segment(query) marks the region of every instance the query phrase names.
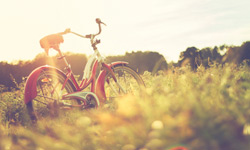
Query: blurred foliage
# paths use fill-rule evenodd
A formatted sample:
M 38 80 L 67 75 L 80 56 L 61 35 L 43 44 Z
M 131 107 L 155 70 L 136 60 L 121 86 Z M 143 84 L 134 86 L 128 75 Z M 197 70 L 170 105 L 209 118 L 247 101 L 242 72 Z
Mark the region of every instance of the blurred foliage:
M 11 88 L 11 91 L 7 92 L 4 92 L 5 87 L 3 86 L 0 87 L 0 122 L 6 126 L 6 127 L 10 127 L 10 125 L 25 125 L 29 121 L 26 109 L 26 107 L 23 101 L 24 97 L 23 91 L 24 91 L 24 85 L 23 81 L 20 85 L 17 85 L 17 88 Z
M 11 92 L 5 92 L 0 95 L 1 124 L 0 127 L 0 149 L 32 149 L 45 150 L 47 149 L 60 150 L 64 149 L 105 150 L 168 150 L 176 146 L 182 146 L 186 147 L 190 150 L 231 150 L 240 149 L 244 150 L 250 147 L 249 129 L 250 117 L 250 68 L 245 61 L 242 65 L 224 64 L 225 65 L 213 64 L 207 69 L 203 66 L 199 66 L 196 72 L 192 71 L 192 66 L 187 66 L 179 68 L 172 68 L 167 71 L 160 71 L 153 75 L 146 71 L 142 76 L 146 84 L 147 88 L 143 90 L 140 96 L 127 95 L 127 96 L 116 100 L 118 108 L 111 111 L 104 107 L 95 110 L 83 111 L 69 111 L 65 115 L 52 119 L 41 120 L 35 125 L 29 123 L 27 118 L 23 104 L 20 102 L 23 97 L 20 93 L 23 85 L 19 85 L 20 90 L 14 90 Z
M 43 150 L 48 149 L 60 149 L 113 150 L 121 149 L 124 150 L 168 150 L 176 146 L 184 146 L 191 150 L 201 149 L 204 150 L 223 150 L 248 149 L 250 145 L 250 65 L 250 42 L 246 42 L 239 46 L 231 46 L 223 45 L 218 47 L 198 49 L 195 47 L 189 47 L 180 54 L 180 60 L 176 63 L 172 62 L 168 64 L 161 54 L 154 52 L 137 52 L 127 53 L 123 56 L 108 56 L 106 61 L 110 62 L 119 60 L 128 61 L 131 66 L 141 73 L 147 88 L 143 90 L 140 96 L 126 95 L 128 96 L 116 100 L 118 108 L 112 111 L 104 107 L 95 110 L 83 111 L 69 111 L 57 118 L 41 120 L 35 125 L 30 122 L 23 99 L 23 91 L 25 78 L 34 69 L 39 66 L 47 64 L 55 66 L 63 70 L 64 66 L 57 60 L 56 56 L 49 58 L 40 53 L 34 60 L 25 62 L 21 60 L 15 64 L 9 64 L 5 62 L 0 62 L 0 140 L 0 149 L 33 149 Z M 87 57 L 82 54 L 76 54 L 66 53 L 67 58 L 72 67 L 73 71 L 76 75 L 81 75 L 86 63 Z

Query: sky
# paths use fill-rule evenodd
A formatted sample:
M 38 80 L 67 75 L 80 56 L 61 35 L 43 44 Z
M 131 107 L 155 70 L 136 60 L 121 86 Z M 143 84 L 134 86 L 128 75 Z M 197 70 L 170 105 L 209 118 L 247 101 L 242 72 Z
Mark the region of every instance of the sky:
M 114 55 L 123 55 L 127 52 L 138 51 L 153 51 L 158 52 L 166 58 L 167 62 L 173 61 L 177 62 L 181 51 L 185 51 L 187 47 L 195 46 L 199 49 L 206 47 L 210 47 L 219 46 L 224 44 L 240 46 L 242 43 L 250 40 L 250 0 L 148 0 L 50 0 L 0 0 L 0 46 L 1 52 L 0 57 L 0 61 L 30 60 L 34 59 L 37 54 L 44 52 L 39 43 L 40 39 L 47 35 L 61 32 L 68 28 L 75 32 L 85 35 L 86 34 L 95 33 L 99 30 L 94 18 L 99 18 L 108 26 L 104 26 L 102 34 L 98 38 L 102 40 L 98 47 L 101 54 L 105 56 Z M 63 52 L 83 53 L 89 55 L 93 53 L 89 41 L 69 34 L 64 36 L 64 43 L 60 45 Z M 53 54 L 53 50 L 49 51 Z

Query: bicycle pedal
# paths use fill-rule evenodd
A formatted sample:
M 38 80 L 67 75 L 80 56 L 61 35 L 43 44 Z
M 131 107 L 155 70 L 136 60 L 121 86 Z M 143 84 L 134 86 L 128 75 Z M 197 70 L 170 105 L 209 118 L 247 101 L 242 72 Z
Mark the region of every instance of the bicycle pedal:
M 85 105 L 81 108 L 84 110 L 85 109 L 91 109 L 97 107 L 93 104 L 88 104 L 90 105 Z

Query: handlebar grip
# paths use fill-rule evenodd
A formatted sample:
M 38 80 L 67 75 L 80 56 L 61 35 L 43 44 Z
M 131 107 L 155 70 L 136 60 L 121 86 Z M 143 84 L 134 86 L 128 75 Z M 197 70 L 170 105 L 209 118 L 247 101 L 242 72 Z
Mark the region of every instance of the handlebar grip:
M 101 24 L 102 23 L 100 18 L 96 18 L 96 23 Z
M 102 22 L 100 18 L 96 18 L 96 23 L 98 24 L 102 24 L 106 26 L 106 24 Z

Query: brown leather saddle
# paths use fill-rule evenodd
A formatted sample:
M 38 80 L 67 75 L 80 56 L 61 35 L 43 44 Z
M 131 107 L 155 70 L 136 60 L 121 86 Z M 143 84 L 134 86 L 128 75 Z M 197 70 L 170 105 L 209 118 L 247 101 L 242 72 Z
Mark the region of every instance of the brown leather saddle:
M 46 36 L 40 40 L 40 44 L 41 46 L 45 51 L 48 56 L 48 52 L 50 48 L 52 48 L 58 51 L 60 51 L 59 45 L 64 42 L 63 36 L 60 34 L 53 34 Z

